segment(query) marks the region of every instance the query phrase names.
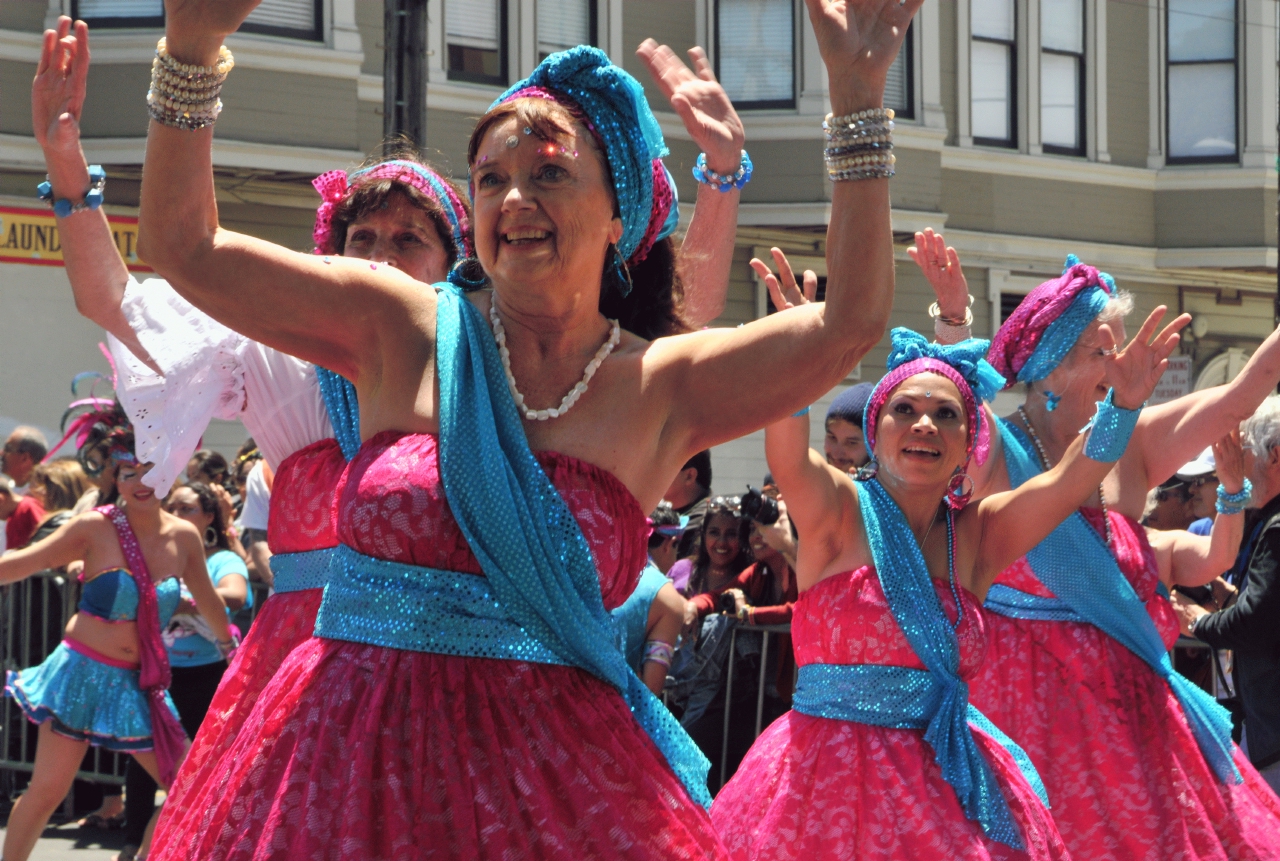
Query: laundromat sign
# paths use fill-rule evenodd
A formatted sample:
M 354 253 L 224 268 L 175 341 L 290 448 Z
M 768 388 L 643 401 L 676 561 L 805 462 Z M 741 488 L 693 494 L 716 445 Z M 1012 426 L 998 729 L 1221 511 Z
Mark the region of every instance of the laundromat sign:
M 0 207 L 0 263 L 15 263 L 64 266 L 61 238 L 55 218 L 50 210 Z M 154 271 L 140 260 L 137 254 L 138 242 L 138 217 L 108 215 L 108 222 L 118 249 L 130 271 Z

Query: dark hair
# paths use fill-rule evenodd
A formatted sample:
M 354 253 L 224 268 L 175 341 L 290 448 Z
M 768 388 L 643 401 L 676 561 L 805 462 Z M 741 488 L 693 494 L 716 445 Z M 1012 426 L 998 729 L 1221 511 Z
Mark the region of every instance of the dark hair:
M 704 450 L 694 455 L 682 466 L 681 471 L 693 468 L 697 470 L 697 483 L 704 491 L 710 491 L 712 483 L 712 463 L 710 450 Z
M 632 288 L 624 298 L 617 282 L 612 251 L 607 255 L 602 273 L 599 311 L 607 317 L 618 319 L 620 327 L 647 340 L 688 331 L 690 327 L 683 317 L 684 287 L 676 266 L 677 254 L 673 240 L 669 237 L 654 243 L 646 258 L 629 267 Z M 494 126 L 507 119 L 514 119 L 540 140 L 553 143 L 570 132 L 573 123 L 589 126 L 585 116 L 564 105 L 541 98 L 521 98 L 495 106 L 480 119 L 473 131 L 467 148 L 469 168 L 474 166 L 480 144 Z M 607 156 L 593 139 L 593 150 L 599 155 L 609 177 L 610 194 L 614 199 L 614 215 L 619 213 Z M 473 265 L 467 274 L 475 273 Z
M 650 522 L 654 528 L 666 526 L 675 526 L 680 523 L 680 519 L 669 502 L 662 501 L 649 517 Z M 649 536 L 648 545 L 650 550 L 657 549 L 668 537 L 655 531 Z
M 333 248 L 341 255 L 344 249 L 347 232 L 352 224 L 387 205 L 393 194 L 398 194 L 428 216 L 448 256 L 448 264 L 451 269 L 463 250 L 456 247 L 452 227 L 444 209 L 444 204 L 413 186 L 392 178 L 367 178 L 357 177 L 351 185 L 351 190 L 334 209 L 331 224 L 331 239 Z M 395 140 L 383 144 L 378 155 L 367 159 L 357 170 L 368 169 L 393 160 L 413 162 L 439 174 L 404 140 Z M 465 197 L 460 195 L 463 207 L 467 207 Z
M 196 481 L 177 486 L 175 490 L 186 488 L 192 491 L 196 496 L 202 512 L 213 516 L 210 526 L 216 533 L 216 546 L 222 550 L 229 550 L 230 546 L 227 531 L 227 526 L 223 520 L 221 507 L 218 499 L 211 487 L 205 483 Z
M 228 476 L 229 468 L 226 459 L 219 453 L 206 449 L 200 449 L 193 454 L 188 463 L 188 482 L 204 480 L 208 483 L 215 483 L 222 484 Z M 195 466 L 195 474 L 191 473 L 190 465 L 193 461 Z
M 77 451 L 77 459 L 88 476 L 95 477 L 102 475 L 105 470 L 111 466 L 111 452 L 116 451 L 134 452 L 135 440 L 131 424 L 121 405 L 117 402 L 95 413 L 95 420 L 86 433 L 84 440 Z M 111 481 L 105 489 L 99 491 L 98 505 L 114 504 L 118 498 L 118 491 L 115 481 Z M 101 456 L 101 462 L 96 461 L 95 456 Z
M 264 457 L 251 436 L 241 446 L 237 453 L 234 471 L 231 477 L 237 482 L 246 478 L 253 465 Z
M 722 504 L 711 504 L 706 511 L 700 526 L 697 551 L 688 585 L 688 595 L 693 596 L 707 591 L 707 577 L 710 567 L 710 558 L 706 546 L 706 535 L 713 518 L 720 515 L 727 515 L 734 518 L 738 524 L 739 551 L 730 566 L 731 576 L 735 576 L 747 567 L 753 560 L 749 540 L 751 519 L 743 517 L 736 508 Z

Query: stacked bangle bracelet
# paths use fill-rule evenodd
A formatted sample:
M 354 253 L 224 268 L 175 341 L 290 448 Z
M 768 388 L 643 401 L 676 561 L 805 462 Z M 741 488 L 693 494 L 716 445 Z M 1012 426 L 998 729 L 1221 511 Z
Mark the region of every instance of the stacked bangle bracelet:
M 1244 511 L 1251 499 L 1252 491 L 1252 485 L 1249 479 L 1244 478 L 1241 490 L 1235 493 L 1227 493 L 1220 483 L 1217 489 L 1217 500 L 1215 506 L 1217 512 L 1226 515 L 1234 515 Z
M 213 124 L 223 108 L 219 95 L 228 74 L 234 66 L 234 58 L 225 46 L 220 48 L 218 61 L 212 66 L 200 66 L 180 63 L 168 53 L 165 39 L 161 38 L 158 43 L 152 70 L 151 85 L 147 95 L 149 115 L 161 124 L 185 130 L 198 130 Z
M 892 133 L 894 113 L 892 109 L 878 108 L 836 117 L 829 113 L 823 123 L 826 141 L 824 155 L 828 176 L 833 181 L 892 177 L 896 158 L 893 153 Z
M 723 192 L 742 188 L 750 181 L 753 171 L 753 164 L 746 150 L 742 150 L 739 167 L 734 173 L 725 175 L 719 174 L 711 170 L 707 164 L 705 152 L 700 153 L 692 172 L 695 179 L 699 182 Z
M 90 165 L 88 170 L 91 186 L 78 204 L 64 198 L 54 199 L 52 186 L 47 175 L 45 181 L 37 185 L 38 199 L 50 203 L 56 216 L 64 218 L 78 212 L 97 209 L 102 205 L 106 179 L 105 170 L 99 165 Z

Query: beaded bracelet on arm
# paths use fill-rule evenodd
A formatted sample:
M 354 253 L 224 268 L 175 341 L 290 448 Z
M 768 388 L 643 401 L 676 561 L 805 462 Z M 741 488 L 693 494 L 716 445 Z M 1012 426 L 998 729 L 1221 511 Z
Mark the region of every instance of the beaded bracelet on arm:
M 943 315 L 937 302 L 932 303 L 927 312 L 934 322 L 935 336 L 940 343 L 947 344 L 957 343 L 971 337 L 971 328 L 974 320 L 971 309 L 974 299 L 973 295 L 969 293 L 968 300 L 969 305 L 966 309 L 963 318 L 950 318 Z
M 80 202 L 76 203 L 64 198 L 54 199 L 52 186 L 48 176 L 37 187 L 38 198 L 49 203 L 57 217 L 64 218 L 79 212 L 98 209 L 103 202 L 106 177 L 104 169 L 99 165 L 92 165 L 87 169 L 91 185 Z
M 1123 455 L 1141 412 L 1141 407 L 1137 409 L 1126 409 L 1115 406 L 1113 402 L 1114 389 L 1109 389 L 1105 399 L 1097 404 L 1097 411 L 1091 421 L 1079 432 L 1089 434 L 1085 447 L 1084 454 L 1091 459 L 1100 462 L 1112 462 L 1118 460 Z
M 892 109 L 879 108 L 865 110 L 838 117 L 828 114 L 823 124 L 826 141 L 824 156 L 829 179 L 836 181 L 892 177 L 896 158 L 893 153 L 892 133 L 894 113 Z
M 642 663 L 658 663 L 669 670 L 675 650 L 670 644 L 660 640 L 649 640 L 645 643 Z
M 716 189 L 721 192 L 726 192 L 736 189 L 741 190 L 750 180 L 753 173 L 753 164 L 746 150 L 741 150 L 740 165 L 733 174 L 718 174 L 708 167 L 705 152 L 700 153 L 691 174 L 698 182 Z
M 1217 489 L 1217 498 L 1215 506 L 1217 512 L 1224 515 L 1233 515 L 1241 513 L 1247 508 L 1252 496 L 1252 482 L 1245 477 L 1240 491 L 1233 493 L 1226 492 L 1220 483 Z
M 147 95 L 148 112 L 151 118 L 164 125 L 185 130 L 198 130 L 213 124 L 223 108 L 219 95 L 228 74 L 234 66 L 234 57 L 225 46 L 220 47 L 218 60 L 214 66 L 202 66 L 180 63 L 168 53 L 165 38 L 160 38 L 152 68 L 151 85 Z

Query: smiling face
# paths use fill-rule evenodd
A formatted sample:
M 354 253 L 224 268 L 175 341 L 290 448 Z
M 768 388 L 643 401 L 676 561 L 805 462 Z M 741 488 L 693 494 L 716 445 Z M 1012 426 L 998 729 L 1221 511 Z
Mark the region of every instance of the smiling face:
M 342 255 L 389 265 L 424 283 L 443 281 L 449 270 L 449 254 L 431 217 L 400 193 L 390 193 L 383 205 L 364 214 L 348 226 Z
M 202 535 L 205 529 L 213 523 L 214 517 L 212 513 L 205 513 L 201 506 L 199 498 L 193 489 L 185 487 L 179 487 L 172 491 L 165 505 L 167 511 L 177 517 L 195 525 Z
M 1072 409 L 1064 415 L 1064 420 L 1074 421 L 1078 414 L 1092 415 L 1095 403 L 1105 399 L 1110 383 L 1107 378 L 1108 365 L 1104 352 L 1104 342 L 1099 331 L 1101 323 L 1096 320 L 1089 325 L 1076 343 L 1053 372 L 1037 385 L 1061 395 L 1064 404 L 1071 405 Z M 1126 339 L 1123 319 L 1112 319 L 1108 324 L 1118 344 L 1123 344 Z
M 870 458 L 866 448 L 861 427 L 845 419 L 831 418 L 826 423 L 826 430 L 824 444 L 824 451 L 827 463 L 845 472 L 850 472 L 866 464 Z
M 543 140 L 537 133 L 525 134 L 526 125 L 514 116 L 494 123 L 482 138 L 471 167 L 476 252 L 485 270 L 496 282 L 543 282 L 579 283 L 593 275 L 598 283 L 609 244 L 617 241 L 622 231 L 621 220 L 614 216 L 614 202 L 607 167 L 589 132 L 560 108 L 552 105 L 552 117 L 567 131 L 554 133 L 554 140 Z
M 140 465 L 133 463 L 119 463 L 116 474 L 116 487 L 120 498 L 127 507 L 136 507 L 140 509 L 158 507 L 160 503 L 155 494 L 155 490 L 142 483 L 141 478 L 151 468 L 150 464 Z
M 945 377 L 930 372 L 908 377 L 893 390 L 878 415 L 874 453 L 882 471 L 907 484 L 946 484 L 957 467 L 967 460 L 968 424 L 963 401 L 955 384 Z
M 718 569 L 728 569 L 740 553 L 740 520 L 732 515 L 724 512 L 719 512 L 708 517 L 703 535 L 704 545 L 712 567 Z

